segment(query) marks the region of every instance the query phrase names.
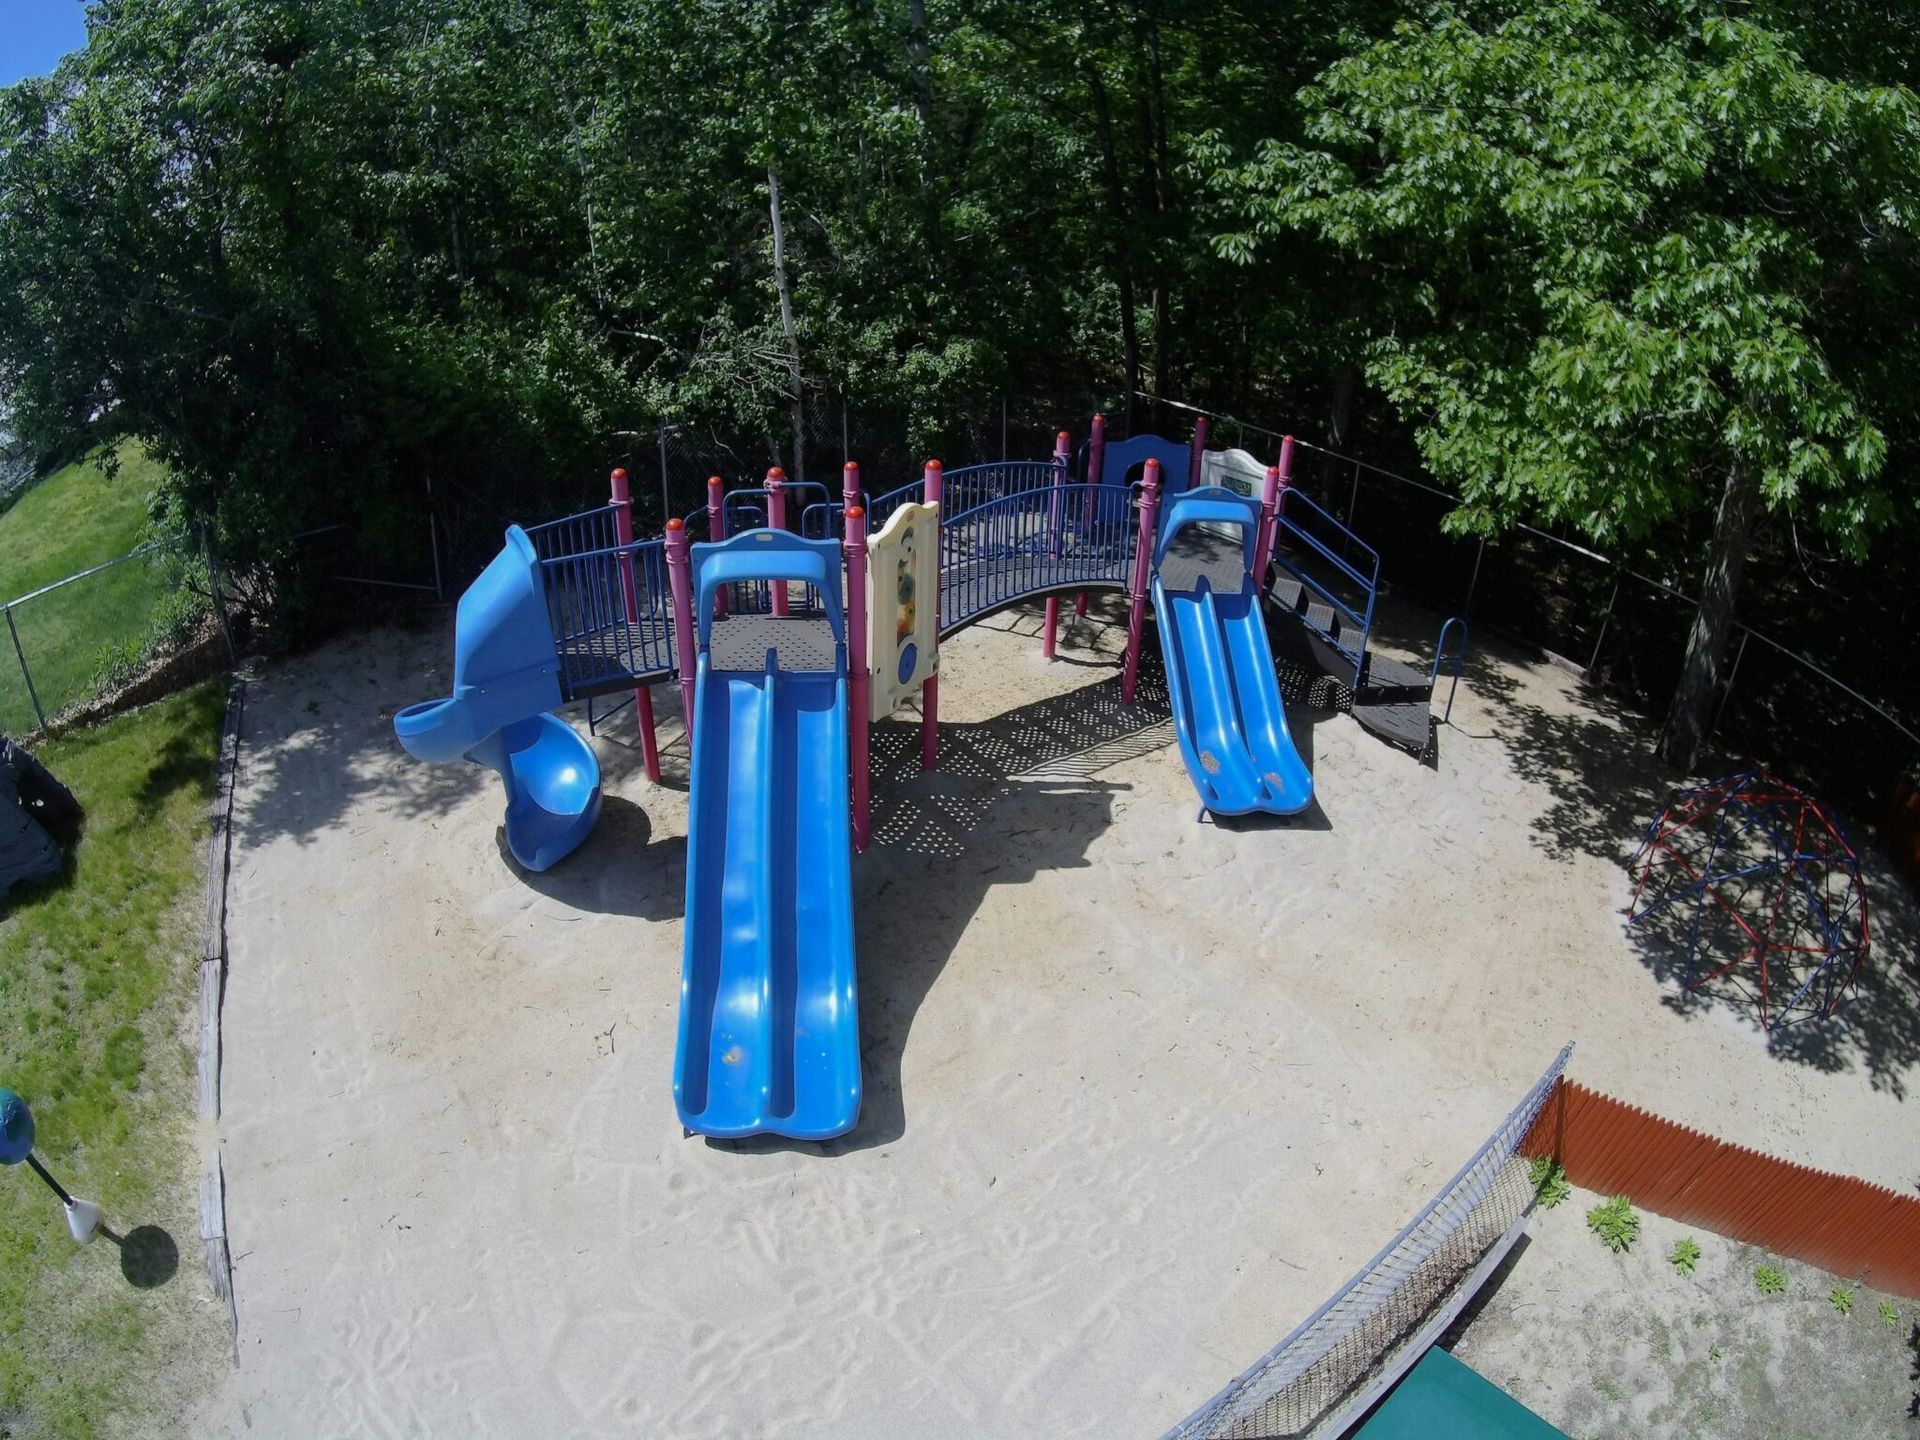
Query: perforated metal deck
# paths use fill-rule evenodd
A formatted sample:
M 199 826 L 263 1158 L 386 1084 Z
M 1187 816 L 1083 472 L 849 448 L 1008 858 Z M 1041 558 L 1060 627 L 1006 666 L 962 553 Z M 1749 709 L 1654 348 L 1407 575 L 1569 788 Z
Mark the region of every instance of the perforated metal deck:
M 775 651 L 777 668 L 786 671 L 832 671 L 836 665 L 836 641 L 827 619 L 817 616 L 794 616 L 747 615 L 722 618 L 713 622 L 710 640 L 710 663 L 715 670 L 764 671 L 768 651 Z
M 1159 566 L 1159 577 L 1164 590 L 1174 593 L 1197 592 L 1201 579 L 1215 594 L 1240 594 L 1246 578 L 1243 543 L 1240 537 L 1198 525 L 1187 525 L 1178 531 L 1166 549 Z
M 663 612 L 630 625 L 622 619 L 595 629 L 568 635 L 555 641 L 567 700 L 578 700 L 613 693 L 670 676 L 673 639 L 671 619 Z M 658 663 L 648 663 L 654 657 L 659 657 Z

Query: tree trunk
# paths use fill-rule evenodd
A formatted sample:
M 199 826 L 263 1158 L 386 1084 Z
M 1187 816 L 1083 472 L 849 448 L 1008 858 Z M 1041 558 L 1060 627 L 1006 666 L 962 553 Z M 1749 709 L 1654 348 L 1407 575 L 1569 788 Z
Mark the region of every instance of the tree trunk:
M 1664 757 L 1681 770 L 1691 771 L 1705 740 L 1727 647 L 1735 628 L 1735 608 L 1759 492 L 1758 479 L 1744 463 L 1736 462 L 1728 474 L 1712 535 L 1699 604 L 1691 630 L 1679 682 L 1669 712 L 1661 746 Z
M 1173 398 L 1178 387 L 1175 369 L 1175 343 L 1171 295 L 1172 241 L 1170 216 L 1174 206 L 1173 188 L 1175 179 L 1167 138 L 1164 85 L 1157 22 L 1157 4 L 1144 11 L 1136 0 L 1135 15 L 1145 52 L 1148 83 L 1141 98 L 1143 156 L 1146 160 L 1145 189 L 1153 214 L 1153 230 L 1156 238 L 1155 275 L 1152 296 L 1154 391 L 1163 398 Z
M 1097 125 L 1102 154 L 1102 172 L 1108 199 L 1109 221 L 1108 230 L 1113 246 L 1113 266 L 1118 291 L 1127 392 L 1124 403 L 1126 432 L 1131 435 L 1136 392 L 1140 385 L 1141 352 L 1135 312 L 1131 254 L 1128 236 L 1130 224 L 1124 184 L 1116 150 L 1112 112 L 1096 63 L 1089 62 L 1087 68 L 1090 91 L 1095 104 Z
M 773 249 L 773 267 L 787 348 L 793 448 L 793 479 L 804 482 L 804 414 L 801 360 L 790 284 L 786 266 L 784 229 L 782 217 L 779 184 L 776 169 L 769 165 L 768 182 Z
M 929 279 L 937 280 L 936 259 L 942 248 L 941 206 L 934 193 L 932 178 L 932 102 L 929 35 L 924 0 L 909 0 L 909 59 L 913 77 L 918 133 L 919 187 L 927 231 Z

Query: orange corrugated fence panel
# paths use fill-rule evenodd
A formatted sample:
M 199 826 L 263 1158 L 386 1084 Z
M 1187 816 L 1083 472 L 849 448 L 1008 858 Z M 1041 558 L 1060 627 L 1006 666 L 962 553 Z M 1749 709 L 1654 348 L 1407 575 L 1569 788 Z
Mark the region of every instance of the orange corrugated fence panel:
M 1554 1155 L 1574 1184 L 1606 1194 L 1628 1194 L 1638 1206 L 1911 1298 L 1920 1298 L 1920 1200 L 1856 1178 L 1816 1170 L 1721 1141 L 1565 1079 L 1561 1080 L 1520 1148 L 1526 1156 Z

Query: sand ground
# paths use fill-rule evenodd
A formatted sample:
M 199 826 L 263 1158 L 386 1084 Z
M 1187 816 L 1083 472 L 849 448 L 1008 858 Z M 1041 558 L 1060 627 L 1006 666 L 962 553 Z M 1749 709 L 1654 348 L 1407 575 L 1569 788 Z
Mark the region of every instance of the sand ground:
M 1555 1210 L 1535 1212 L 1522 1248 L 1504 1274 L 1495 1277 L 1446 1346 L 1577 1440 L 1681 1440 L 1723 1436 L 1754 1440 L 1917 1440 L 1920 1428 L 1914 1409 L 1920 1383 L 1920 1304 L 1852 1285 L 1852 1312 L 1843 1314 L 1829 1299 L 1841 1282 L 1829 1274 L 1661 1217 L 1643 1214 L 1640 1238 L 1627 1255 L 1611 1255 L 1589 1231 L 1582 1218 L 1603 1196 L 1577 1189 Z M 1669 1262 L 1676 1240 L 1691 1235 L 1702 1251 L 1693 1274 L 1680 1274 Z M 1756 1289 L 1754 1270 L 1770 1263 L 1788 1276 L 1786 1290 L 1769 1296 Z M 1880 1312 L 1883 1301 L 1892 1306 L 1892 1324 Z
M 1883 873 L 1875 876 L 1880 980 L 1821 1032 L 1782 1046 L 1726 1010 L 1679 1003 L 1659 961 L 1625 936 L 1623 855 L 1670 782 L 1629 722 L 1555 668 L 1482 644 L 1429 764 L 1384 747 L 1343 715 L 1294 707 L 1295 736 L 1317 777 L 1318 807 L 1293 823 L 1201 823 L 1155 687 L 1136 711 L 1118 705 L 1114 628 L 1084 623 L 1049 666 L 1025 612 L 990 621 L 944 647 L 942 772 L 918 775 L 907 722 L 876 732 L 876 844 L 854 867 L 867 1108 L 853 1135 L 826 1145 L 684 1139 L 670 1099 L 687 817 L 675 691 L 660 689 L 668 783 L 647 786 L 626 715 L 598 743 L 609 791 L 597 834 L 547 876 L 520 874 L 503 852 L 497 780 L 477 767 L 421 767 L 391 740 L 393 710 L 446 691 L 450 634 L 376 631 L 269 668 L 250 689 L 238 806 L 222 1128 L 241 1361 L 205 1428 L 234 1435 L 1110 1436 L 1158 1434 L 1289 1329 L 1381 1245 L 1480 1142 L 1568 1039 L 1580 1080 L 1733 1141 L 1907 1189 L 1920 1174 L 1920 1140 L 1907 1095 L 1920 1076 L 1912 917 Z

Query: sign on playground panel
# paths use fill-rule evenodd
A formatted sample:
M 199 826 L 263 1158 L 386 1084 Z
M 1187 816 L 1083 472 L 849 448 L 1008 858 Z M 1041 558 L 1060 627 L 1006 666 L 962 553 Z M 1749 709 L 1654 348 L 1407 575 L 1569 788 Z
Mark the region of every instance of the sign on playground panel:
M 869 610 L 869 653 L 872 670 L 870 717 L 876 721 L 889 717 L 899 704 L 937 673 L 938 657 L 939 507 L 911 502 L 897 508 L 880 531 L 868 539 L 872 600 Z
M 1260 496 L 1267 465 L 1243 449 L 1233 448 L 1219 451 L 1210 450 L 1203 453 L 1201 468 L 1201 484 L 1231 489 L 1245 495 Z

